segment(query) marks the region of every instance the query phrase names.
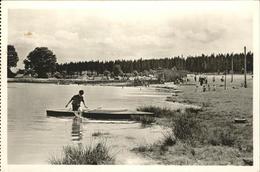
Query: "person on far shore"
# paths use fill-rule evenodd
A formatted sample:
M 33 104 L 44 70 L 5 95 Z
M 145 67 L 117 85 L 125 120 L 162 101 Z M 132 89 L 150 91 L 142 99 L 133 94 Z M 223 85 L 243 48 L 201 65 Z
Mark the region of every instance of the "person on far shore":
M 210 84 L 208 84 L 208 91 L 212 90 L 210 88 Z
M 216 86 L 217 85 L 213 84 L 213 91 L 216 91 Z
M 224 76 L 221 77 L 221 82 L 224 82 Z
M 204 82 L 204 79 L 201 77 L 199 77 L 199 82 L 201 87 L 202 86 Z
M 80 105 L 82 101 L 83 103 L 85 108 L 87 108 L 87 106 L 85 104 L 83 96 L 84 92 L 85 91 L 81 90 L 80 89 L 79 94 L 73 96 L 70 101 L 69 101 L 65 107 L 69 107 L 68 106 L 72 101 L 72 110 L 75 111 L 79 111 Z
M 202 89 L 203 92 L 207 91 L 206 90 L 206 84 L 203 84 Z
M 199 91 L 198 90 L 198 86 L 199 87 L 197 83 L 195 86 L 195 92 Z

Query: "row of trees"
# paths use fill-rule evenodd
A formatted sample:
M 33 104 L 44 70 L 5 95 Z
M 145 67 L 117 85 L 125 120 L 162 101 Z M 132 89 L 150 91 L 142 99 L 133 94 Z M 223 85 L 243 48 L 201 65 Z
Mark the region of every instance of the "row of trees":
M 64 75 L 73 75 L 75 72 L 81 75 L 83 71 L 91 71 L 100 74 L 108 75 L 108 73 L 112 73 L 116 76 L 120 75 L 124 73 L 135 73 L 154 70 L 161 69 L 170 69 L 174 68 L 178 70 L 184 70 L 192 72 L 202 73 L 213 72 L 229 72 L 231 69 L 231 64 L 233 60 L 233 68 L 235 73 L 239 73 L 242 71 L 244 64 L 244 54 L 218 54 L 216 55 L 212 54 L 208 56 L 203 54 L 200 56 L 190 56 L 185 59 L 180 57 L 157 59 L 150 59 L 128 60 L 102 61 L 69 62 L 71 63 L 58 64 L 54 53 L 46 47 L 38 47 L 28 54 L 27 58 L 23 61 L 25 66 L 25 74 L 31 74 L 38 77 L 42 78 L 46 78 L 49 74 L 53 74 L 56 72 L 62 73 Z M 19 59 L 16 51 L 13 45 L 8 45 L 8 77 L 11 77 L 10 68 L 15 67 Z M 247 56 L 247 70 L 253 72 L 253 53 L 248 51 Z
M 221 54 L 206 56 L 208 55 L 194 56 L 195 57 L 190 56 L 185 59 L 180 57 L 159 59 L 150 59 L 142 60 L 144 59 L 134 60 L 121 60 L 102 62 L 104 61 L 95 61 L 75 62 L 60 64 L 58 64 L 57 69 L 59 71 L 65 71 L 69 74 L 76 72 L 80 73 L 87 70 L 91 71 L 95 71 L 98 73 L 102 73 L 107 70 L 112 72 L 115 65 L 119 65 L 124 73 L 132 73 L 135 71 L 142 72 L 148 70 L 148 71 L 152 69 L 155 70 L 160 68 L 167 69 L 177 68 L 179 70 L 186 70 L 191 72 L 204 73 L 223 72 L 227 71 L 228 72 L 232 70 L 231 64 L 233 59 L 233 71 L 236 73 L 240 73 L 244 66 L 244 53 L 238 54 Z M 248 51 L 247 56 L 247 71 L 253 72 L 253 53 Z
M 244 55 L 245 54 L 242 53 L 238 54 L 220 54 L 216 55 L 212 54 L 213 55 L 207 56 L 203 55 L 194 57 L 188 57 L 185 62 L 185 66 L 188 71 L 193 72 L 200 72 L 204 73 L 215 72 L 222 72 L 226 71 L 228 72 L 232 70 L 232 60 L 233 62 L 233 71 L 236 73 L 240 73 L 242 70 L 244 66 Z M 253 53 L 248 51 L 247 56 L 247 70 L 251 72 L 253 71 Z

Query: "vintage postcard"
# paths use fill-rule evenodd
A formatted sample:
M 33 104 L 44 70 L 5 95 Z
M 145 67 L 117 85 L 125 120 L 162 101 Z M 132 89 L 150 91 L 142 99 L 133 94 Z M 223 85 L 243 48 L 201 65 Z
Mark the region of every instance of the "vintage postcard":
M 203 171 L 259 171 L 259 1 L 2 1 L 1 7 L 1 170 L 9 172 L 24 171 L 84 171 L 88 170 L 101 171 L 171 171 L 175 170 L 182 171 L 198 170 Z

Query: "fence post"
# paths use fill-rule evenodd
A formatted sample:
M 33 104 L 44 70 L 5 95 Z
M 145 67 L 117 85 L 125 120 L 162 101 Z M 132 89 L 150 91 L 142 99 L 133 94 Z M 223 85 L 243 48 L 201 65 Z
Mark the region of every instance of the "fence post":
M 233 72 L 234 74 L 233 67 L 233 56 L 232 54 L 231 65 L 231 73 L 232 71 L 231 76 L 231 82 L 233 82 Z
M 247 69 L 246 54 L 246 46 L 244 46 L 244 87 L 247 88 L 247 81 L 246 77 Z

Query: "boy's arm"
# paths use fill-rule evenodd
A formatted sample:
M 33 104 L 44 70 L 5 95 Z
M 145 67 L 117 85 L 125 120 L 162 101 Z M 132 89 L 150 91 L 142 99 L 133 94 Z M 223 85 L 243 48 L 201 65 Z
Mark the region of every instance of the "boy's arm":
M 72 99 L 66 104 L 65 108 L 66 107 L 67 109 L 67 106 L 71 103 Z
M 85 108 L 87 108 L 87 106 L 85 104 L 84 98 L 82 98 L 82 102 L 83 102 Z

